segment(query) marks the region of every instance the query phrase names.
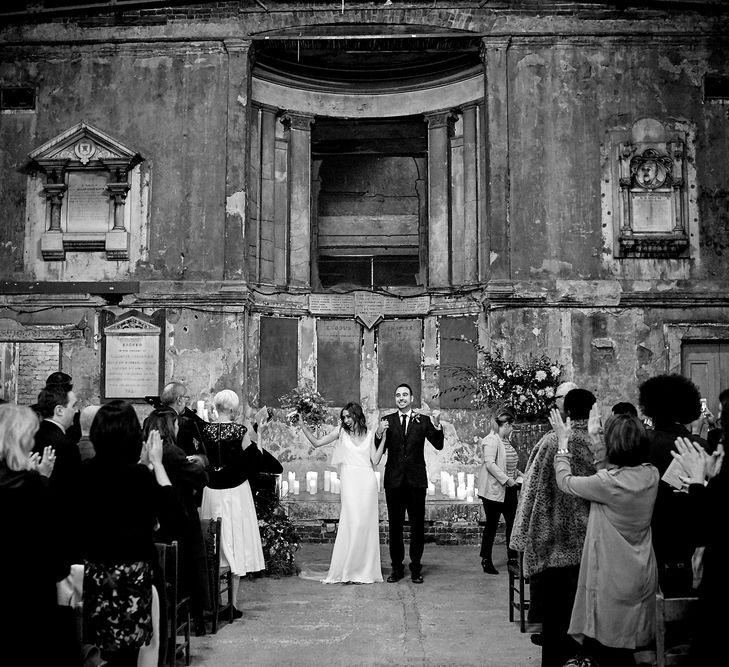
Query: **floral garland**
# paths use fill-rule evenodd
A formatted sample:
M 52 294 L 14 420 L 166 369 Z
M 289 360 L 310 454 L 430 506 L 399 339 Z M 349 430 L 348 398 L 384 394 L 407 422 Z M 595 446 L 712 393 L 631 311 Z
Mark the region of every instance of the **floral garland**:
M 482 362 L 477 368 L 464 366 L 454 367 L 449 370 L 458 383 L 446 391 L 452 391 L 470 395 L 470 403 L 473 408 L 510 409 L 518 419 L 529 421 L 546 419 L 553 400 L 556 387 L 560 382 L 564 366 L 553 362 L 545 355 L 535 358 L 531 358 L 525 363 L 505 360 L 499 352 L 491 353 L 474 341 L 465 341 L 470 343 L 480 355 Z
M 289 412 L 292 422 L 297 418 L 294 412 L 301 416 L 304 422 L 309 426 L 314 428 L 330 421 L 329 415 L 327 411 L 328 402 L 315 390 L 309 381 L 302 386 L 293 389 L 280 397 L 280 403 L 283 408 Z

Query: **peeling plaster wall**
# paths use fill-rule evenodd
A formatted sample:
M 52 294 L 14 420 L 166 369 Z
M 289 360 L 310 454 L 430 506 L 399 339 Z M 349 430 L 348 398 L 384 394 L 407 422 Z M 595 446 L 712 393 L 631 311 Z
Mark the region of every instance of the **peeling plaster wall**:
M 0 84 L 34 86 L 38 91 L 37 113 L 0 116 L 0 162 L 4 185 L 0 192 L 0 214 L 10 233 L 3 233 L 0 248 L 0 277 L 17 278 L 22 269 L 25 216 L 25 175 L 18 172 L 33 149 L 83 120 L 107 132 L 141 152 L 151 188 L 149 239 L 144 235 L 142 255 L 149 251 L 149 261 L 126 270 L 136 277 L 190 279 L 221 278 L 223 270 L 225 195 L 227 77 L 226 56 L 219 44 L 172 43 L 56 46 L 4 49 L 0 54 Z M 76 259 L 83 266 L 89 255 Z

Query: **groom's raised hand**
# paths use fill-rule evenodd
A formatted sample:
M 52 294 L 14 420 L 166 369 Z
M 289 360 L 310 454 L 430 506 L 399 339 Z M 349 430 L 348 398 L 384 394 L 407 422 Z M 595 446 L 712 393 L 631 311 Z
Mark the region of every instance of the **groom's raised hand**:
M 441 414 L 440 410 L 433 410 L 430 416 L 433 424 L 436 429 L 440 429 L 441 425 L 440 424 L 440 414 Z

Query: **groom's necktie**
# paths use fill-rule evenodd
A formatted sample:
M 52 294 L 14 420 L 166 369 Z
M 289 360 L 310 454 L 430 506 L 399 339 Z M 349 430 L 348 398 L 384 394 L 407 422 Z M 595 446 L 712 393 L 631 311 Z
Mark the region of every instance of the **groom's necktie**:
M 407 415 L 403 414 L 402 417 L 402 427 L 403 433 L 406 433 L 407 417 Z

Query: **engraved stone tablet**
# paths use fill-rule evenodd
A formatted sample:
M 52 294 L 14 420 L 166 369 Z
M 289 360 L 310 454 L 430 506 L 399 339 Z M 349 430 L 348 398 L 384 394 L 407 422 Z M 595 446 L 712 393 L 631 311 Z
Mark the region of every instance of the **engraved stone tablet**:
M 354 311 L 354 294 L 311 294 L 309 297 L 309 311 L 313 314 L 351 315 Z
M 633 210 L 632 228 L 634 232 L 653 232 L 670 233 L 673 229 L 672 203 L 670 193 L 654 193 L 632 193 Z
M 85 172 L 70 172 L 68 176 L 68 189 L 66 195 L 66 232 L 107 232 L 109 228 L 110 210 L 110 200 L 107 188 L 107 177 L 105 173 Z
M 379 294 L 366 292 L 355 292 L 355 317 L 361 321 L 368 329 L 372 329 L 375 324 L 383 317 L 385 297 Z
M 105 379 L 104 396 L 108 399 L 119 398 L 130 399 L 157 395 L 159 391 L 160 369 L 159 348 L 161 328 L 136 317 L 130 316 L 104 329 L 105 339 Z
M 335 406 L 345 405 L 349 401 L 359 402 L 360 392 L 361 330 L 360 324 L 352 320 L 318 320 L 317 325 L 317 349 L 318 353 L 317 376 L 318 391 Z

